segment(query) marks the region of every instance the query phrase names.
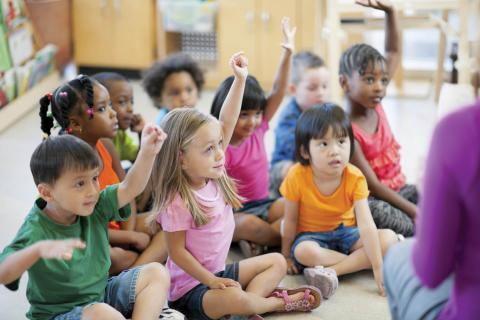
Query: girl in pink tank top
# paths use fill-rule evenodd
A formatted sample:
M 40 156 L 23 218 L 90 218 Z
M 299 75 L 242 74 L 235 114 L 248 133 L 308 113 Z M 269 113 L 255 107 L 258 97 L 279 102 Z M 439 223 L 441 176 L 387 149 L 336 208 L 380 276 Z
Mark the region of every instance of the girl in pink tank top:
M 370 209 L 378 228 L 388 228 L 406 236 L 412 236 L 414 231 L 414 223 L 416 212 L 417 191 L 415 186 L 407 185 L 400 164 L 400 147 L 393 135 L 382 107 L 381 102 L 385 95 L 387 86 L 399 60 L 399 44 L 395 12 L 394 8 L 385 1 L 377 1 L 377 3 L 366 5 L 386 12 L 386 41 L 385 45 L 387 58 L 383 57 L 376 49 L 366 44 L 357 44 L 346 50 L 341 57 L 340 66 L 340 82 L 347 98 L 355 141 L 355 148 L 351 162 L 361 170 L 365 176 L 372 196 L 369 200 Z

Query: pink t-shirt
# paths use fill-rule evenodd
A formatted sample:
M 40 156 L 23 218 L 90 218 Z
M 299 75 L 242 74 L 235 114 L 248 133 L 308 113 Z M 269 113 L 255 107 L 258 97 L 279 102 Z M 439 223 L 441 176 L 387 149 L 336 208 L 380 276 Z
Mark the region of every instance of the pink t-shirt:
M 260 125 L 249 138 L 248 138 L 239 146 L 228 145 L 226 152 L 226 169 L 229 176 L 235 180 L 239 195 L 245 199 L 243 203 L 268 198 L 269 194 L 268 186 L 269 178 L 269 166 L 264 143 L 264 136 L 269 127 L 267 120 L 262 120 Z
M 406 180 L 401 170 L 400 159 L 400 146 L 393 135 L 382 106 L 378 105 L 375 109 L 378 115 L 378 126 L 377 131 L 370 136 L 354 123 L 352 123 L 352 128 L 355 139 L 358 141 L 367 160 L 379 180 L 384 184 L 395 191 L 399 191 L 406 184 Z
M 235 225 L 234 223 L 232 207 L 226 203 L 221 192 L 218 187 L 216 182 L 210 180 L 203 188 L 195 192 L 197 198 L 201 205 L 211 209 L 209 222 L 203 226 L 197 227 L 190 212 L 186 207 L 185 203 L 178 194 L 168 208 L 158 216 L 157 222 L 161 224 L 164 231 L 169 232 L 186 231 L 185 240 L 185 247 L 197 260 L 203 267 L 213 273 L 225 270 L 225 263 L 232 239 Z M 173 262 L 169 257 L 167 260 L 166 266 L 169 271 L 171 279 L 171 285 L 169 293 L 169 300 L 174 301 L 179 299 L 189 291 L 200 283 L 200 282 L 188 274 Z

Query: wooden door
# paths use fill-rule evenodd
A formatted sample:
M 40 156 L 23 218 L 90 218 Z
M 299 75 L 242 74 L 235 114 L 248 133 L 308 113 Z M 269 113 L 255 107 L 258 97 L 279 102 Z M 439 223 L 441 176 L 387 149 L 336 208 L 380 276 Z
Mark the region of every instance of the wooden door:
M 112 45 L 110 50 L 112 54 L 110 65 L 115 67 L 137 69 L 144 69 L 150 67 L 155 58 L 155 0 L 112 0 L 113 32 L 111 41 Z
M 217 23 L 217 47 L 218 51 L 217 72 L 219 81 L 217 85 L 227 77 L 233 74 L 228 64 L 228 60 L 233 53 L 240 51 L 244 51 L 249 60 L 249 72 L 253 74 L 258 73 L 259 60 L 256 51 L 254 38 L 257 32 L 256 27 L 256 16 L 255 3 L 259 0 L 220 0 Z
M 257 56 L 259 57 L 260 66 L 254 75 L 258 78 L 261 83 L 264 90 L 269 91 L 271 90 L 274 78 L 279 64 L 281 51 L 281 44 L 283 40 L 283 36 L 281 26 L 281 19 L 286 16 L 290 18 L 291 25 L 294 26 L 297 24 L 296 11 L 296 0 L 259 0 L 260 7 L 258 12 L 259 18 L 258 23 L 258 27 L 256 31 L 256 47 L 258 47 L 259 53 Z M 298 46 L 298 39 L 296 42 Z
M 74 53 L 75 60 L 78 65 L 91 66 L 109 66 L 111 61 L 112 31 L 113 16 L 112 18 L 111 2 L 108 0 L 73 0 L 73 5 L 72 9 L 73 17 L 73 31 Z

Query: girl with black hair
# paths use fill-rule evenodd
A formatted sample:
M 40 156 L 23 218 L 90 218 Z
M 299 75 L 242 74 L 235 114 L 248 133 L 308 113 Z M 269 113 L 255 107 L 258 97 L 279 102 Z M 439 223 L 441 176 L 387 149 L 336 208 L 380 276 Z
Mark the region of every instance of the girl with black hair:
M 365 178 L 359 169 L 349 163 L 353 148 L 353 136 L 350 121 L 340 106 L 328 103 L 315 106 L 303 113 L 298 120 L 295 134 L 296 146 L 296 158 L 299 163 L 292 166 L 280 188 L 280 192 L 285 199 L 285 213 L 282 238 L 282 253 L 287 259 L 289 273 L 297 273 L 303 269 L 307 283 L 320 289 L 323 298 L 328 299 L 335 291 L 338 286 L 338 276 L 372 268 L 380 295 L 384 295 L 382 272 L 382 258 L 390 246 L 398 240 L 395 233 L 387 229 L 377 230 L 372 218 L 367 200 L 369 192 Z
M 284 37 L 282 56 L 272 92 L 269 96 L 265 97 L 263 90 L 255 77 L 248 75 L 246 82 L 245 91 L 242 103 L 240 115 L 236 123 L 232 138 L 226 152 L 226 168 L 229 175 L 236 181 L 239 194 L 243 199 L 243 207 L 235 213 L 235 225 L 234 241 L 238 241 L 244 255 L 248 257 L 260 254 L 262 246 L 274 246 L 280 244 L 280 221 L 283 215 L 283 203 L 281 198 L 275 199 L 269 197 L 269 166 L 263 138 L 269 126 L 269 122 L 277 111 L 284 97 L 288 81 L 292 54 L 294 47 L 295 28 L 290 29 L 288 17 L 281 20 Z M 222 105 L 233 83 L 233 77 L 228 77 L 220 86 L 216 93 L 211 109 L 211 114 L 218 119 Z

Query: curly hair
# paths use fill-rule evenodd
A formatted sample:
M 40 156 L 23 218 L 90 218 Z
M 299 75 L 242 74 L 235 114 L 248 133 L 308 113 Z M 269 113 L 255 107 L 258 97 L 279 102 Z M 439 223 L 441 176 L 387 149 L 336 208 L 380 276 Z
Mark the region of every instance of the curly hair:
M 201 91 L 205 82 L 203 73 L 196 61 L 192 59 L 189 55 L 182 53 L 177 53 L 168 56 L 165 60 L 157 62 L 144 72 L 143 76 L 142 85 L 145 90 L 152 100 L 158 99 L 162 94 L 166 80 L 172 73 L 176 73 L 184 71 L 190 74 L 200 94 Z

